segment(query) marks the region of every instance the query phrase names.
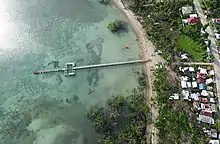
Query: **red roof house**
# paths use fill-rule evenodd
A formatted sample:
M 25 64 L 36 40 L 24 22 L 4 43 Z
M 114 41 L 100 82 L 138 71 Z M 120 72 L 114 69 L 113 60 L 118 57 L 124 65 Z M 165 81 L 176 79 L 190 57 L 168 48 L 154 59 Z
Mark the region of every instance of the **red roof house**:
M 191 18 L 187 18 L 187 23 L 192 25 L 197 24 L 200 22 L 200 19 L 196 17 L 189 17 Z
M 215 21 L 216 19 L 216 23 L 220 23 L 220 18 L 216 18 Z

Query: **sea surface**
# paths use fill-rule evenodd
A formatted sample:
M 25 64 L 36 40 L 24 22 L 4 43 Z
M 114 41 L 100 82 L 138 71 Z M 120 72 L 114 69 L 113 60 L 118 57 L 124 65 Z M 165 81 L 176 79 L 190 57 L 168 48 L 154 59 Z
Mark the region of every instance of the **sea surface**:
M 68 62 L 76 62 L 77 66 L 84 65 L 122 61 L 139 59 L 139 47 L 134 33 L 129 25 L 127 25 L 126 31 L 122 31 L 118 34 L 112 34 L 106 27 L 108 23 L 116 19 L 126 21 L 126 18 L 113 6 L 108 6 L 100 4 L 97 0 L 0 0 L 0 106 L 0 144 L 96 144 L 99 137 L 85 115 L 88 108 L 95 104 L 104 104 L 107 98 L 120 94 L 126 95 L 130 91 L 137 86 L 135 71 L 140 70 L 140 66 L 135 65 L 93 69 L 87 70 L 77 70 L 75 77 L 64 77 L 63 73 L 54 73 L 42 75 L 32 75 L 34 71 L 47 69 L 62 68 Z M 129 45 L 129 49 L 124 49 L 125 45 Z

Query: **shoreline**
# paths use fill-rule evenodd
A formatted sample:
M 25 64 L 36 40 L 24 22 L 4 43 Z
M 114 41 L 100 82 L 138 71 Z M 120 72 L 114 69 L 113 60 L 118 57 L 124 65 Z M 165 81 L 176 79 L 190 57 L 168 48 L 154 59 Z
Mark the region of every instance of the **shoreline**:
M 153 94 L 152 84 L 153 80 L 153 73 L 151 72 L 151 68 L 154 68 L 157 62 L 162 61 L 160 62 L 165 62 L 164 59 L 159 56 L 155 54 L 155 48 L 153 44 L 150 40 L 147 39 L 146 32 L 142 27 L 142 26 L 138 20 L 135 18 L 137 18 L 134 13 L 130 10 L 125 8 L 124 4 L 123 4 L 122 0 L 112 0 L 113 3 L 126 17 L 133 30 L 135 33 L 136 37 L 137 37 L 140 48 L 140 56 L 142 60 L 151 59 L 151 61 L 143 65 L 143 69 L 145 74 L 147 77 L 146 82 L 147 80 L 147 89 L 146 102 L 148 105 L 151 111 L 152 119 L 153 123 L 154 121 L 155 123 L 158 113 L 156 106 L 153 104 L 152 106 L 152 100 L 154 100 L 156 99 L 155 94 Z M 151 143 L 153 144 L 157 144 L 158 142 L 157 134 L 156 134 L 158 130 L 155 128 L 153 124 L 147 126 L 146 131 L 147 138 L 150 139 Z M 154 55 L 156 56 L 151 56 Z

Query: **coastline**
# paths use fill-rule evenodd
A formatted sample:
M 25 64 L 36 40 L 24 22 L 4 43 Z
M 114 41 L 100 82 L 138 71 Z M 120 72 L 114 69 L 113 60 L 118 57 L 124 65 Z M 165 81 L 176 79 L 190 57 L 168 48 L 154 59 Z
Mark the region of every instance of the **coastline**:
M 148 40 L 145 34 L 145 31 L 140 23 L 136 18 L 135 14 L 130 10 L 125 8 L 124 4 L 123 4 L 122 0 L 113 0 L 113 4 L 125 15 L 128 21 L 136 35 L 137 36 L 140 48 L 140 56 L 142 60 L 151 59 L 151 61 L 147 63 L 143 66 L 144 73 L 146 74 L 147 78 L 147 89 L 146 102 L 151 110 L 152 120 L 154 123 L 156 120 L 156 116 L 157 118 L 158 112 L 156 107 L 153 103 L 152 105 L 152 100 L 155 100 L 155 94 L 153 94 L 152 84 L 153 80 L 153 73 L 151 72 L 151 68 L 154 68 L 156 64 L 156 62 L 164 62 L 164 59 L 159 56 L 155 54 L 155 48 L 153 44 L 150 40 Z M 147 127 L 146 131 L 146 135 L 150 137 L 147 138 L 150 139 L 151 143 L 154 144 L 158 143 L 157 134 L 157 130 L 152 123 L 151 125 Z M 154 55 L 156 56 L 151 56 Z

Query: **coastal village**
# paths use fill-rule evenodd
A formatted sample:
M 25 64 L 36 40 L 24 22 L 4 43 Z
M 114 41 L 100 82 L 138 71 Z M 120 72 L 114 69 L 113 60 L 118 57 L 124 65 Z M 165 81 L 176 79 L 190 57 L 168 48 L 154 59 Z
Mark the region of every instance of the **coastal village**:
M 208 138 L 209 144 L 219 144 L 220 138 L 220 130 L 215 128 L 219 126 L 219 95 L 216 83 L 218 83 L 216 76 L 219 77 L 216 74 L 213 62 L 214 57 L 211 49 L 211 41 L 208 37 L 208 34 L 205 29 L 208 27 L 208 23 L 206 26 L 201 28 L 200 35 L 204 36 L 204 40 L 202 44 L 206 46 L 206 59 L 203 59 L 207 62 L 195 62 L 190 59 L 190 53 L 182 53 L 180 56 L 180 60 L 176 66 L 176 71 L 175 71 L 178 75 L 178 79 L 179 83 L 180 91 L 172 94 L 169 98 L 170 101 L 184 101 L 188 102 L 191 107 L 189 112 L 189 116 L 190 121 L 197 120 L 197 124 L 202 127 L 203 134 Z M 198 14 L 194 6 L 185 5 L 180 9 L 180 13 L 182 20 L 183 28 L 191 25 L 201 25 L 201 18 Z M 215 26 L 214 36 L 215 42 L 219 43 L 218 40 L 220 40 L 220 34 L 218 33 L 220 29 L 217 30 L 216 27 L 220 28 L 220 18 L 211 18 L 211 22 Z M 158 62 L 156 68 L 159 69 L 163 67 L 164 65 Z M 214 47 L 218 49 L 218 44 Z M 217 62 L 220 62 L 218 59 L 217 58 Z

